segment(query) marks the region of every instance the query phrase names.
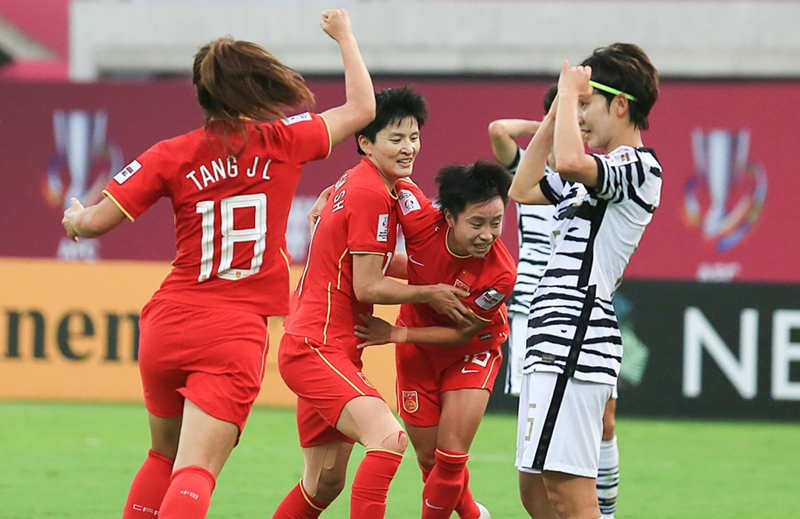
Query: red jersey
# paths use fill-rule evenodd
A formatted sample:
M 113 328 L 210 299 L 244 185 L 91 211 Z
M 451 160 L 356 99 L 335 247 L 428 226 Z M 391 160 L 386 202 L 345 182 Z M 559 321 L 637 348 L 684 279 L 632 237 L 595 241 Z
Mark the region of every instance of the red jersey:
M 353 291 L 353 254 L 377 254 L 384 257 L 383 268 L 385 272 L 395 248 L 397 231 L 396 196 L 388 189 L 374 164 L 365 157 L 360 163 L 340 177 L 318 220 L 311 240 L 306 267 L 293 298 L 291 311 L 283 326 L 288 334 L 307 337 L 318 343 L 343 348 L 355 361 L 361 357 L 355 346 L 361 341 L 354 335 L 354 326 L 361 323 L 358 314 L 372 314 L 372 304 L 358 302 Z
M 516 264 L 506 247 L 500 240 L 495 241 L 486 257 L 460 256 L 452 252 L 447 245 L 448 226 L 442 214 L 413 182 L 400 180 L 396 187 L 398 194 L 397 212 L 406 240 L 408 279 L 410 284 L 423 285 L 442 283 L 450 284 L 469 292 L 469 296 L 462 301 L 481 319 L 488 323 L 473 339 L 461 346 L 467 354 L 486 350 L 493 344 L 506 339 L 508 332 L 507 314 L 504 301 L 511 295 L 516 277 Z M 397 324 L 408 327 L 455 326 L 455 322 L 436 312 L 427 304 L 402 304 Z
M 326 123 L 320 115 L 303 113 L 278 121 L 263 123 L 247 122 L 246 145 L 237 158 L 230 155 L 220 137 L 210 134 L 203 128 L 157 143 L 134 160 L 109 181 L 104 192 L 132 221 L 162 197 L 170 197 L 175 215 L 176 239 L 176 257 L 171 271 L 153 297 L 206 306 L 219 306 L 267 315 L 287 314 L 289 295 L 289 264 L 285 236 L 289 210 L 304 162 L 327 157 L 331 143 Z M 239 149 L 244 136 L 235 134 L 228 137 L 231 149 Z

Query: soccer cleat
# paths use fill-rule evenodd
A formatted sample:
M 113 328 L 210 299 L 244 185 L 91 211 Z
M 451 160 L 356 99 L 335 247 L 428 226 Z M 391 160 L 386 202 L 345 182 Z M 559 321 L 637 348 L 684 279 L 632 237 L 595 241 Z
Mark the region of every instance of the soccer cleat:
M 478 519 L 491 519 L 491 516 L 489 512 L 484 505 L 476 501 L 477 506 L 480 511 L 480 516 L 479 514 Z

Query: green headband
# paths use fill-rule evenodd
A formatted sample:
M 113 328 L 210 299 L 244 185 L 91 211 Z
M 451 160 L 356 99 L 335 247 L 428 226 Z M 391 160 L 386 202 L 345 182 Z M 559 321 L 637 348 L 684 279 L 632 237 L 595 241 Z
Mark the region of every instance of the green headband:
M 596 89 L 600 90 L 616 95 L 622 95 L 626 98 L 632 101 L 637 101 L 636 97 L 632 95 L 601 83 L 591 80 L 590 80 L 588 84 Z

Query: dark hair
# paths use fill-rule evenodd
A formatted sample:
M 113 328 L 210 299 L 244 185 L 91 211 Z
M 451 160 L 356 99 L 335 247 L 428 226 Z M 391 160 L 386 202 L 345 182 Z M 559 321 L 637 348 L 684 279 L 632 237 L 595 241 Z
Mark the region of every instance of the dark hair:
M 466 208 L 467 204 L 485 202 L 497 196 L 501 196 L 504 206 L 508 201 L 508 191 L 512 181 L 512 177 L 506 168 L 496 163 L 481 160 L 469 165 L 450 165 L 441 169 L 436 176 L 436 182 L 438 186 L 438 199 L 441 209 L 449 211 L 455 218 Z
M 309 106 L 314 103 L 314 96 L 299 73 L 281 62 L 260 46 L 248 41 L 236 41 L 229 37 L 223 37 L 215 40 L 204 46 L 195 54 L 193 68 L 193 83 L 196 87 L 198 102 L 204 110 L 207 120 L 214 119 L 236 125 L 242 116 L 260 121 L 268 121 L 283 117 L 286 107 Z
M 558 86 L 557 82 L 552 84 L 546 92 L 543 98 L 543 103 L 545 114 L 549 112 L 552 104 L 558 92 Z
M 647 55 L 638 45 L 626 43 L 614 43 L 607 46 L 598 48 L 580 64 L 592 67 L 591 78 L 593 80 L 632 95 L 636 97 L 636 101 L 629 101 L 629 108 L 630 120 L 637 128 L 649 129 L 648 115 L 658 96 L 658 86 L 659 82 L 658 73 Z M 609 104 L 616 95 L 598 90 L 594 90 L 606 98 Z
M 376 114 L 375 119 L 355 134 L 358 153 L 364 155 L 363 151 L 358 143 L 359 137 L 363 135 L 370 141 L 374 143 L 377 133 L 392 123 L 398 122 L 407 117 L 414 117 L 421 129 L 424 124 L 428 114 L 424 98 L 411 88 L 405 86 L 396 88 L 388 88 L 376 94 Z

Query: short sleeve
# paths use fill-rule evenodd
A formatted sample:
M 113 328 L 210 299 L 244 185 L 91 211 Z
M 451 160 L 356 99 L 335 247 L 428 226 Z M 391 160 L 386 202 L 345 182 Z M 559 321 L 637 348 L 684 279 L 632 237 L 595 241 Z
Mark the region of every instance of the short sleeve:
M 330 133 L 325 119 L 318 114 L 304 112 L 270 123 L 278 139 L 278 143 L 285 151 L 292 161 L 301 164 L 311 161 L 325 158 L 330 154 L 331 148 Z
M 522 156 L 524 152 L 522 148 L 518 146 L 514 159 L 511 165 L 510 164 L 507 168 L 512 175 L 515 174 L 521 161 Z
M 407 241 L 423 232 L 428 231 L 439 217 L 440 212 L 417 185 L 409 180 L 402 180 L 397 182 L 396 187 L 398 198 L 396 208 L 397 217 Z
M 548 166 L 545 166 L 545 175 L 540 181 L 539 185 L 542 192 L 551 204 L 556 205 L 560 203 L 563 199 L 563 195 L 562 195 L 565 185 L 564 181 L 559 174 Z
M 512 293 L 515 279 L 514 272 L 502 272 L 491 286 L 485 289 L 472 293 L 466 302 L 468 307 L 481 319 L 490 322 L 498 310 L 502 307 L 502 303 L 506 301 Z
M 629 199 L 650 213 L 654 212 L 659 202 L 657 194 L 653 197 L 653 190 L 649 189 L 649 180 L 661 175 L 657 168 L 645 167 L 637 150 L 631 147 L 625 146 L 616 149 L 608 155 L 593 154 L 598 169 L 597 183 L 593 190 L 597 197 L 613 203 L 619 203 Z M 654 170 L 659 174 L 655 175 Z
M 351 253 L 368 253 L 383 254 L 389 251 L 389 233 L 396 231 L 390 228 L 392 222 L 397 222 L 392 216 L 393 207 L 388 196 L 372 190 L 358 187 L 348 189 L 346 204 L 348 226 L 347 231 L 347 247 Z
M 157 144 L 139 156 L 123 168 L 109 181 L 102 193 L 115 203 L 128 218 L 133 221 L 150 207 L 162 196 L 166 194 L 165 173 L 169 166 L 159 152 Z

